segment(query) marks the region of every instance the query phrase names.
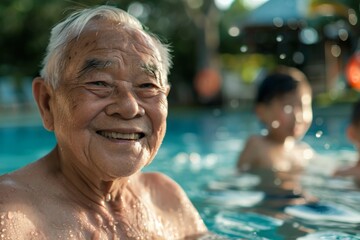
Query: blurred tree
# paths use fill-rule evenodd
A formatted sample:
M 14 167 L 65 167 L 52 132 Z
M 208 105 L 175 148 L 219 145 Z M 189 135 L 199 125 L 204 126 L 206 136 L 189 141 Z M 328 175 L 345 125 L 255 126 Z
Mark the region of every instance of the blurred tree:
M 2 0 L 0 4 L 0 46 L 2 50 L 0 57 L 0 76 L 10 76 L 18 78 L 26 76 L 35 76 L 38 72 L 40 63 L 45 52 L 51 28 L 56 22 L 63 18 L 66 13 L 72 8 L 77 8 L 82 5 L 67 1 L 47 0 L 48 1 L 32 0 Z M 99 3 L 100 1 L 88 1 L 88 3 Z
M 220 53 L 227 53 L 234 54 L 241 53 L 240 46 L 241 48 L 240 42 L 238 37 L 241 33 L 238 24 L 246 14 L 250 11 L 244 6 L 243 1 L 234 1 L 232 5 L 226 10 L 221 12 L 220 33 Z
M 217 0 L 121 0 L 84 0 L 80 3 L 72 0 L 59 1 L 55 0 L 1 0 L 0 5 L 0 46 L 1 50 L 0 59 L 0 76 L 11 77 L 19 83 L 25 77 L 33 77 L 38 74 L 39 66 L 44 54 L 51 28 L 54 24 L 76 9 L 84 7 L 102 4 L 115 5 L 127 11 L 142 21 L 142 23 L 170 44 L 174 55 L 173 61 L 174 65 L 170 77 L 170 81 L 174 87 L 170 95 L 170 101 L 179 101 L 183 103 L 190 103 L 194 101 L 193 80 L 199 70 L 206 68 L 212 68 L 218 71 L 223 68 L 218 53 L 228 53 L 234 55 L 243 54 L 248 46 L 242 46 L 240 35 L 242 34 L 241 30 L 238 25 L 239 21 L 249 10 L 244 6 L 245 0 L 234 0 L 229 8 L 220 10 L 216 6 Z M 343 14 L 343 18 L 347 18 L 347 22 L 354 23 L 348 33 L 358 37 L 348 39 L 358 39 L 359 33 L 359 4 L 357 0 L 311 0 L 311 12 L 314 17 L 331 9 Z M 329 21 L 329 16 L 324 16 L 308 24 L 325 26 Z M 256 40 L 262 40 L 259 35 Z M 353 42 L 351 46 L 356 46 Z
M 75 1 L 41 0 L 1 0 L 0 5 L 0 48 L 2 49 L 0 57 L 0 76 L 7 76 L 16 79 L 21 79 L 26 76 L 34 76 L 38 74 L 40 63 L 43 57 L 52 26 L 74 10 L 86 6 L 90 6 L 104 4 L 117 6 L 127 11 L 141 20 L 143 24 L 170 44 L 174 55 L 173 61 L 174 65 L 170 78 L 173 85 L 181 84 L 185 86 L 179 88 L 185 91 L 189 89 L 186 86 L 192 84 L 192 80 L 195 73 L 196 65 L 196 43 L 197 32 L 194 24 L 186 13 L 184 2 L 176 0 L 157 0 L 149 1 L 141 0 L 137 1 L 129 0 L 115 1 L 93 0 L 82 1 L 82 4 Z M 174 99 L 178 97 L 173 95 Z

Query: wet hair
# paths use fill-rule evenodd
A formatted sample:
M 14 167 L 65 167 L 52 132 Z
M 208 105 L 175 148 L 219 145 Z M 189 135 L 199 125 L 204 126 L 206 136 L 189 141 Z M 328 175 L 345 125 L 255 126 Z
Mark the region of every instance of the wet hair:
M 146 31 L 139 20 L 122 10 L 111 6 L 97 6 L 97 7 L 80 10 L 73 13 L 63 21 L 58 24 L 52 29 L 50 39 L 45 56 L 42 63 L 42 68 L 39 75 L 47 82 L 55 88 L 56 88 L 61 78 L 62 72 L 64 72 L 66 64 L 65 50 L 71 41 L 79 37 L 83 30 L 90 21 L 94 19 L 102 19 L 121 24 L 131 28 L 139 30 L 153 40 L 154 45 L 160 53 L 161 68 L 161 77 L 167 84 L 167 78 L 171 65 L 171 58 L 169 49 L 167 45 L 162 43 L 156 36 Z
M 255 104 L 268 104 L 272 102 L 275 98 L 280 98 L 286 94 L 293 92 L 296 90 L 301 82 L 307 82 L 306 76 L 299 70 L 294 68 L 285 67 L 281 66 L 274 71 L 267 75 L 260 83 L 257 89 L 257 93 L 255 99 Z
M 358 100 L 354 103 L 353 102 L 351 115 L 350 119 L 350 123 L 358 126 L 360 125 L 360 99 Z

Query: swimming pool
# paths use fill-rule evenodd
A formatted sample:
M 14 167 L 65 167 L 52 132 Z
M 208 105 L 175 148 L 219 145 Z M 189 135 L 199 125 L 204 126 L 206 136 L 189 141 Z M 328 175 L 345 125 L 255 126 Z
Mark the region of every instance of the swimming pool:
M 348 122 L 349 106 L 315 109 L 313 124 L 304 139 L 322 155 L 311 165 L 307 174 L 302 179 L 305 191 L 321 200 L 322 205 L 315 204 L 302 206 L 302 208 L 291 208 L 297 200 L 302 199 L 298 194 L 292 191 L 284 191 L 279 195 L 276 189 L 279 183 L 264 184 L 266 177 L 252 174 L 237 175 L 234 170 L 235 162 L 247 136 L 260 131 L 261 127 L 251 111 L 247 110 L 227 111 L 219 109 L 203 109 L 170 111 L 168 122 L 168 129 L 162 146 L 154 162 L 145 171 L 161 171 L 175 179 L 185 190 L 202 216 L 210 230 L 229 239 L 336 239 L 360 239 L 360 217 L 353 212 L 360 211 L 358 204 L 360 195 L 350 179 L 332 179 L 327 176 L 336 165 L 356 161 L 356 155 L 352 146 L 345 136 L 345 129 Z M 29 124 L 3 124 L 0 128 L 0 174 L 14 170 L 45 155 L 56 144 L 53 135 L 42 128 L 41 123 L 37 120 Z M 343 206 L 352 208 L 349 214 Z M 338 209 L 333 208 L 336 204 L 341 204 Z

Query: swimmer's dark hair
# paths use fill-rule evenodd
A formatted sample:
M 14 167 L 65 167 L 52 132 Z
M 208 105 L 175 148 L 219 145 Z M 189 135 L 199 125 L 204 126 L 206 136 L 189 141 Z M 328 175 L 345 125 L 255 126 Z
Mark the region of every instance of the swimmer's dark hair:
M 353 104 L 352 108 L 351 119 L 350 117 L 351 124 L 358 125 L 360 125 L 360 99 L 358 100 Z
M 290 93 L 296 90 L 301 82 L 307 82 L 307 78 L 301 71 L 294 68 L 283 67 L 279 67 L 273 72 L 266 76 L 262 81 L 258 87 L 256 96 L 255 101 L 255 105 L 260 104 L 268 104 L 276 98 L 279 98 L 288 93 Z

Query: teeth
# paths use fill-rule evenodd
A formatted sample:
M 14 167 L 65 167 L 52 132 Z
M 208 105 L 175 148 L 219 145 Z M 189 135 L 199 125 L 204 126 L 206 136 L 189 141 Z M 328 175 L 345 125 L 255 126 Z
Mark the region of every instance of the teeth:
M 100 132 L 101 135 L 107 138 L 115 139 L 130 140 L 136 140 L 140 139 L 141 135 L 142 134 L 136 133 L 132 133 L 128 134 L 113 132 Z

